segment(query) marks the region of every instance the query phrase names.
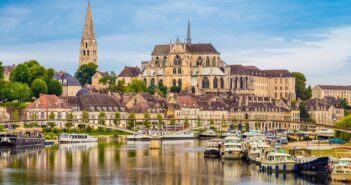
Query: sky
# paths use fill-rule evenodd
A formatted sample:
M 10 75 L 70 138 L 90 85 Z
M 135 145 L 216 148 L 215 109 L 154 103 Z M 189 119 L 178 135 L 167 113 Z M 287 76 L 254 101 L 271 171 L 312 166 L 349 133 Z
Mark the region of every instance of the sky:
M 123 66 L 140 66 L 141 61 L 150 60 L 154 44 L 167 44 L 176 40 L 177 36 L 182 40 L 186 37 L 186 29 L 188 18 L 191 23 L 192 39 L 193 43 L 212 43 L 221 54 L 222 59 L 228 64 L 254 65 L 262 69 L 287 69 L 292 72 L 297 71 L 305 74 L 310 85 L 322 84 L 351 85 L 351 1 L 343 0 L 310 0 L 306 1 L 296 0 L 183 0 L 172 1 L 162 0 L 145 0 L 141 1 L 133 0 L 91 0 L 92 10 L 98 46 L 99 70 L 120 72 Z M 16 64 L 32 59 L 37 60 L 45 66 L 69 72 L 73 74 L 77 69 L 79 61 L 79 51 L 88 0 L 0 0 L 0 59 L 5 65 Z

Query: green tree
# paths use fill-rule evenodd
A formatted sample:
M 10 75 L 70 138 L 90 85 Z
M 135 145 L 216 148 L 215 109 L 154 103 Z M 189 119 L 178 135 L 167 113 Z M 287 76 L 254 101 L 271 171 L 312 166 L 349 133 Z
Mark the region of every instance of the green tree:
M 351 115 L 349 115 L 337 121 L 335 125 L 337 127 L 347 128 L 351 128 Z
M 339 102 L 341 106 L 345 109 L 351 109 L 350 105 L 349 104 L 349 103 L 346 98 L 343 98 L 339 99 Z
M 82 122 L 85 123 L 89 123 L 90 119 L 89 121 L 89 113 L 87 111 L 83 111 L 82 114 Z
M 162 115 L 158 113 L 156 118 L 157 118 L 159 124 L 162 125 L 164 124 L 163 117 Z
M 46 94 L 48 90 L 46 83 L 41 79 L 35 79 L 32 84 L 31 87 L 31 91 L 32 89 L 33 95 L 37 98 L 38 98 L 40 94 Z
M 173 115 L 169 117 L 171 118 L 170 123 L 171 125 L 175 125 L 176 123 L 175 115 L 174 117 Z
M 189 120 L 187 116 L 186 115 L 184 122 L 184 127 L 188 128 L 189 126 Z
M 175 93 L 180 93 L 181 91 L 181 87 L 177 86 L 172 86 L 170 90 L 170 92 Z
M 32 66 L 29 69 L 29 82 L 27 83 L 31 84 L 35 79 L 39 79 L 39 78 L 43 80 L 46 80 L 46 69 L 42 66 L 40 64 L 36 64 Z
M 49 120 L 51 120 L 47 123 L 50 128 L 51 131 L 53 131 L 53 130 L 56 125 L 55 121 L 54 123 L 55 117 L 55 113 L 54 112 L 50 112 L 49 116 Z
M 79 80 L 82 85 L 87 84 L 91 84 L 92 80 L 92 76 L 97 72 L 97 65 L 93 63 L 87 63 L 89 64 L 84 64 L 80 66 L 75 74 L 75 77 Z
M 150 114 L 147 112 L 145 112 L 144 115 L 144 119 L 143 123 L 146 128 L 150 128 Z
M 71 130 L 69 129 L 73 127 L 73 116 L 72 112 L 69 112 L 66 117 L 66 121 L 65 126 L 66 127 L 68 132 Z
M 98 124 L 103 125 L 105 125 L 106 113 L 104 112 L 100 112 L 98 116 Z
M 147 88 L 145 82 L 142 80 L 137 79 L 133 79 L 129 85 L 128 83 L 127 90 L 129 92 L 136 93 L 141 92 L 145 92 Z
M 12 113 L 11 118 L 11 120 L 15 122 L 20 121 L 20 115 L 18 110 L 14 110 Z
M 56 80 L 51 80 L 48 84 L 48 94 L 56 94 L 54 95 L 59 96 L 61 95 L 63 90 L 62 86 L 60 82 Z
M 125 82 L 124 79 L 123 80 L 119 80 L 118 79 L 116 88 L 117 92 L 126 92 L 127 91 L 127 87 Z
M 153 85 L 150 85 L 146 90 L 146 92 L 148 92 L 153 95 L 156 91 L 158 89 L 157 86 Z
M 300 111 L 300 117 L 302 121 L 307 120 L 310 118 L 310 114 L 309 116 L 308 111 L 306 107 L 305 102 L 301 102 L 303 103 L 300 103 L 299 107 Z
M 135 119 L 135 113 L 134 112 L 130 112 L 128 118 L 127 127 L 128 129 L 132 129 L 134 126 L 136 120 Z
M 161 94 L 166 95 L 167 93 L 167 87 L 163 85 L 162 81 L 161 80 L 158 85 L 158 88 L 161 93 Z
M 0 84 L 2 84 L 4 80 L 4 70 L 3 63 L 4 62 L 0 61 Z
M 114 72 L 111 72 L 109 75 L 108 73 L 104 75 L 100 80 L 99 78 L 99 83 L 105 85 L 107 85 L 107 90 L 110 92 L 116 92 L 117 90 L 117 78 Z
M 306 88 L 306 79 L 305 75 L 299 72 L 293 72 L 292 74 L 295 78 L 295 85 L 296 97 L 301 99 L 302 100 L 307 100 L 311 97 L 312 93 L 311 87 L 310 86 Z
M 10 76 L 10 81 L 13 82 L 19 82 L 21 83 L 30 84 L 30 71 L 29 67 L 25 64 L 18 64 L 11 73 Z
M 30 100 L 31 96 L 31 91 L 28 85 L 17 82 L 5 82 L 2 85 L 1 89 L 0 87 L 0 98 L 2 101 L 9 102 L 16 100 L 19 102 Z
M 121 114 L 119 112 L 115 112 L 114 117 L 114 118 L 113 122 L 115 126 L 119 126 L 120 122 L 120 120 Z

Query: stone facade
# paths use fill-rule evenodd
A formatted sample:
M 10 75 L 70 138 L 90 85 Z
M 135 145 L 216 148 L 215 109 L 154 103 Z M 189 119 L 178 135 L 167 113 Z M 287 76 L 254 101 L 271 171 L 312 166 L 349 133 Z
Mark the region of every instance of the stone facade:
M 81 89 L 81 85 L 78 79 L 77 79 L 68 73 L 60 71 L 54 74 L 54 79 L 59 81 L 61 83 L 63 91 L 62 92 L 62 96 L 75 96 L 80 89 Z
M 131 67 L 125 66 L 124 68 L 117 77 L 117 80 L 123 80 L 126 84 L 127 85 L 134 79 L 140 79 L 141 77 L 141 72 L 139 68 L 137 67 Z
M 337 99 L 333 97 L 325 97 L 321 99 L 318 98 L 314 98 L 307 101 L 306 102 L 306 109 L 307 109 L 310 116 L 316 123 L 321 124 L 330 125 L 334 125 L 335 121 L 336 121 L 344 117 L 344 110 L 340 105 Z
M 105 75 L 108 75 L 106 74 L 108 73 L 104 72 L 97 71 L 92 77 L 92 85 L 96 90 L 100 91 L 105 89 L 109 86 L 106 84 L 105 85 L 99 82 L 101 78 Z
M 96 40 L 94 27 L 92 14 L 91 9 L 90 2 L 89 0 L 86 16 L 84 27 L 83 34 L 80 47 L 80 52 L 79 65 L 81 65 L 86 64 L 91 62 L 97 65 L 98 65 L 98 53 L 97 42 Z
M 345 98 L 348 102 L 350 105 L 351 103 L 351 86 L 345 86 L 327 85 L 316 85 L 316 86 L 312 88 L 312 98 L 320 98 L 320 99 L 328 96 L 331 97 L 333 97 L 337 99 L 341 99 Z

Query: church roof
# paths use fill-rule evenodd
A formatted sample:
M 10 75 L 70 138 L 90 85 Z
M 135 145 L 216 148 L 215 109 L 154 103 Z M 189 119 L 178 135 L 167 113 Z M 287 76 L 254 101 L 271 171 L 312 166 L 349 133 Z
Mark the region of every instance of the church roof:
M 212 44 L 210 43 L 200 43 L 196 44 L 186 44 L 186 51 L 191 53 L 200 54 L 208 53 L 213 54 L 219 54 Z M 152 55 L 167 55 L 170 51 L 170 45 L 168 44 L 164 45 L 156 45 L 153 50 Z
M 86 39 L 95 39 L 95 34 L 93 20 L 91 8 L 90 3 L 90 2 L 89 0 L 86 14 L 85 24 L 84 25 L 83 38 Z

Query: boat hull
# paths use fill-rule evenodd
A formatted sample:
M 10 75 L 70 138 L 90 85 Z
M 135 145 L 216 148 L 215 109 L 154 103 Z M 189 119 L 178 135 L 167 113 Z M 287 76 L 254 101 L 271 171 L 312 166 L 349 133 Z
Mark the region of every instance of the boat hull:
M 340 174 L 332 173 L 331 175 L 331 179 L 334 181 L 349 182 L 351 182 L 351 173 L 344 174 Z
M 210 149 L 212 150 L 205 150 L 204 155 L 205 158 L 220 158 L 221 156 L 220 150 Z
M 256 152 L 249 152 L 247 155 L 249 160 L 252 161 L 257 161 L 257 158 L 260 157 L 260 153 Z
M 76 143 L 91 142 L 98 142 L 98 139 L 96 138 L 80 139 L 64 138 L 60 138 L 59 141 L 61 143 Z
M 0 148 L 9 148 L 24 147 L 39 146 L 43 146 L 45 141 L 45 139 L 43 138 L 27 138 L 16 137 L 12 138 L 8 138 L 4 140 L 1 139 L 0 146 Z
M 275 172 L 291 172 L 295 171 L 295 163 L 293 162 L 271 162 L 261 161 L 261 165 L 260 167 L 262 171 Z
M 302 163 L 297 163 L 296 166 L 296 170 L 298 173 L 311 174 L 326 174 L 330 173 L 329 166 L 328 167 L 329 157 L 320 157 L 316 159 L 308 162 Z
M 199 135 L 199 139 L 204 139 L 202 140 L 209 139 L 217 138 L 217 135 L 201 134 Z
M 242 159 L 244 154 L 243 151 L 236 151 L 232 150 L 230 151 L 224 151 L 222 152 L 222 156 L 220 156 L 224 159 L 231 159 L 233 160 L 238 159 Z

